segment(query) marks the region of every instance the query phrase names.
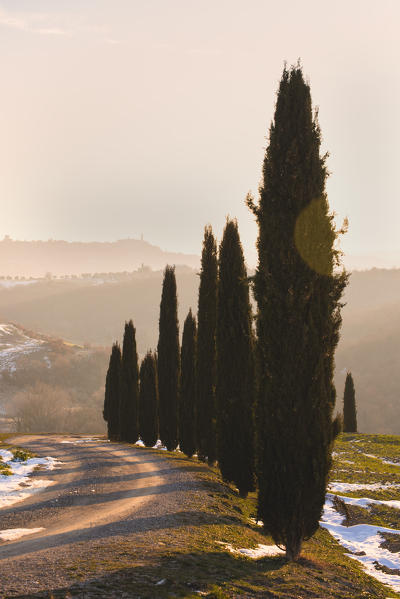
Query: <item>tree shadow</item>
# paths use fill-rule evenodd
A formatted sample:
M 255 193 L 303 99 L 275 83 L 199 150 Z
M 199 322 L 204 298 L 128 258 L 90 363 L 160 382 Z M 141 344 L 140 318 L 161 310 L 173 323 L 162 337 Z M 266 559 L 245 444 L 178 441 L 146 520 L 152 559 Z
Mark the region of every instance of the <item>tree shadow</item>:
M 240 519 L 229 516 L 221 516 L 193 510 L 170 513 L 162 516 L 132 517 L 102 525 L 90 526 L 61 533 L 24 539 L 17 542 L 5 542 L 0 545 L 0 561 L 13 557 L 19 557 L 34 552 L 79 542 L 104 539 L 112 537 L 124 537 L 137 533 L 143 533 L 178 528 L 184 526 L 198 527 L 205 526 L 227 524 L 231 525 L 233 521 L 240 526 L 245 526 Z
M 71 483 L 71 487 L 78 491 L 76 494 L 65 495 L 57 498 L 52 498 L 42 501 L 10 508 L 1 512 L 0 517 L 4 516 L 21 514 L 25 512 L 30 513 L 35 510 L 41 510 L 45 508 L 62 509 L 66 507 L 87 506 L 108 503 L 125 499 L 131 499 L 143 497 L 148 497 L 163 494 L 177 492 L 176 482 L 172 482 L 153 486 L 125 489 L 117 491 L 112 491 L 108 493 L 79 493 L 78 489 L 79 485 L 76 483 Z M 185 490 L 190 491 L 199 489 L 199 483 L 194 481 L 185 483 Z M 55 485 L 50 489 L 56 489 Z
M 265 587 L 265 574 L 274 571 L 278 572 L 288 563 L 284 557 L 272 557 L 255 560 L 240 558 L 221 551 L 199 552 L 194 551 L 186 553 L 175 552 L 144 564 L 140 563 L 98 576 L 94 575 L 90 580 L 61 588 L 14 596 L 20 599 L 33 599 L 77 597 L 83 598 L 88 597 L 126 597 L 132 599 L 149 599 L 173 597 L 180 598 L 197 596 L 204 594 L 210 599 L 233 597 L 275 598 L 279 596 Z M 213 585 L 224 590 L 224 594 L 211 590 Z M 286 594 L 285 598 L 298 597 L 298 595 Z

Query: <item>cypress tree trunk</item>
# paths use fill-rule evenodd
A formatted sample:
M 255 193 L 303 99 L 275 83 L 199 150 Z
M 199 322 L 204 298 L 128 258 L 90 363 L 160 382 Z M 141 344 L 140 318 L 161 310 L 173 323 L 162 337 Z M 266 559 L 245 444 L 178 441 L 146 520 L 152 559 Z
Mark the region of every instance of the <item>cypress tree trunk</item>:
M 197 443 L 198 455 L 201 460 L 207 459 L 211 465 L 216 461 L 216 415 L 215 392 L 216 362 L 216 347 L 215 343 L 216 331 L 217 278 L 217 251 L 216 242 L 210 226 L 205 228 L 201 264 L 198 305 L 198 342 L 197 365 Z
M 135 444 L 138 439 L 138 418 L 139 384 L 138 362 L 135 331 L 132 320 L 125 324 L 122 354 L 122 383 L 120 409 L 120 440 Z
M 265 156 L 259 205 L 255 206 L 250 197 L 248 204 L 256 214 L 259 230 L 257 246 L 259 260 L 255 278 L 255 295 L 258 306 L 257 330 L 259 386 L 257 412 L 258 442 L 258 515 L 277 544 L 285 545 L 288 559 L 296 559 L 300 553 L 302 542 L 317 530 L 324 503 L 334 435 L 337 428 L 332 418 L 335 396 L 333 383 L 334 353 L 339 337 L 341 296 L 348 279 L 345 272 L 338 273 L 333 269 L 339 265 L 339 256 L 333 245 L 337 236 L 325 191 L 326 170 L 325 157 L 320 156 L 320 131 L 316 114 L 313 118 L 310 90 L 303 78 L 301 68 L 297 66 L 283 72 L 278 93 L 274 121 L 271 125 L 269 143 Z
M 254 490 L 254 425 L 253 414 L 254 392 L 254 379 L 251 312 L 249 297 L 249 287 L 242 248 L 236 222 L 228 219 L 219 251 L 219 267 L 216 344 L 217 348 L 217 384 L 216 388 L 217 408 L 217 454 L 219 466 L 224 479 L 233 483 L 238 487 L 240 495 L 246 497 L 249 491 Z
M 196 417 L 195 410 L 196 404 L 195 400 L 196 396 L 196 346 L 197 340 L 196 321 L 190 308 L 184 324 L 181 353 L 181 389 L 179 419 L 179 440 L 180 450 L 190 457 L 196 452 L 196 430 L 195 421 Z
M 354 383 L 352 375 L 349 371 L 346 377 L 344 393 L 343 404 L 343 432 L 357 432 L 357 420 L 356 407 L 355 394 Z
M 159 336 L 157 356 L 159 395 L 159 417 L 160 439 L 169 451 L 176 449 L 178 442 L 178 401 L 180 366 L 179 343 L 179 332 L 177 312 L 177 295 L 175 273 L 175 267 L 167 266 L 164 273 L 161 303 L 160 305 Z
M 118 343 L 113 344 L 106 378 L 105 393 L 103 416 L 107 422 L 108 438 L 111 440 L 119 440 L 120 430 L 120 405 L 122 364 L 121 355 L 121 351 Z
M 148 351 L 141 364 L 140 371 L 140 389 L 139 412 L 140 436 L 146 447 L 152 447 L 156 444 L 158 437 L 158 396 L 156 360 L 151 351 Z

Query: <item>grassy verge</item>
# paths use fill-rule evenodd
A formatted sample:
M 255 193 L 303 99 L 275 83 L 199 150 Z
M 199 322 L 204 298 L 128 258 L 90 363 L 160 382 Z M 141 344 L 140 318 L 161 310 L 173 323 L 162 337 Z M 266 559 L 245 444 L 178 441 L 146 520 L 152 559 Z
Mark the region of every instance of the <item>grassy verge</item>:
M 199 490 L 191 494 L 190 507 L 165 518 L 165 522 L 130 539 L 102 542 L 86 556 L 63 566 L 80 582 L 69 589 L 72 595 L 79 592 L 92 593 L 96 596 L 125 596 L 144 599 L 169 597 L 190 598 L 206 596 L 212 599 L 242 597 L 302 599 L 313 598 L 332 598 L 343 599 L 400 597 L 396 593 L 365 574 L 359 564 L 345 555 L 345 550 L 324 530 L 319 530 L 315 536 L 304 544 L 301 560 L 289 564 L 284 557 L 274 557 L 255 560 L 229 553 L 219 542 L 229 543 L 238 548 L 253 548 L 260 544 L 273 544 L 250 519 L 255 516 L 256 502 L 254 493 L 245 500 L 240 498 L 235 489 L 221 480 L 217 470 L 177 453 L 159 452 L 177 467 L 195 474 L 200 483 Z M 65 596 L 67 589 L 60 590 L 53 597 Z

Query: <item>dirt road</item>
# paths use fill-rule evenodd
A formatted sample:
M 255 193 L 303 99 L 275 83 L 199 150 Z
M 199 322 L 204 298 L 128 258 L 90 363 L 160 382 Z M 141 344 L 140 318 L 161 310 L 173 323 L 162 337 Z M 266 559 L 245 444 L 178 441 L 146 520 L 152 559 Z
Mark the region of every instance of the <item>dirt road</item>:
M 34 476 L 52 480 L 54 483 L 21 502 L 0 510 L 0 530 L 20 528 L 43 528 L 44 530 L 14 541 L 0 542 L 0 597 L 22 596 L 43 589 L 49 590 L 71 581 L 59 565 L 83 547 L 86 553 L 90 548 L 90 542 L 108 539 L 158 528 L 160 519 L 170 518 L 178 509 L 182 509 L 182 484 L 186 491 L 196 487 L 196 481 L 186 474 L 183 484 L 181 473 L 160 453 L 99 440 L 85 442 L 78 437 L 52 436 L 37 436 L 14 437 L 10 442 L 30 449 L 40 456 L 53 456 L 62 462 L 56 470 L 35 472 Z

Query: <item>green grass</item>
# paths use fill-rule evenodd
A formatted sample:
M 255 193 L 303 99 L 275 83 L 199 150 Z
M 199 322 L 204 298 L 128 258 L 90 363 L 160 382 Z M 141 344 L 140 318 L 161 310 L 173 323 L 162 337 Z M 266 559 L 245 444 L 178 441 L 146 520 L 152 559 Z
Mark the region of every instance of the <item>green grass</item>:
M 31 458 L 34 457 L 34 454 L 28 450 L 20 448 L 12 448 L 11 450 L 13 454 L 14 458 L 13 457 L 14 460 L 23 462 L 26 461 Z
M 0 449 L 7 450 L 11 451 L 13 455 L 13 460 L 20 461 L 25 461 L 30 458 L 34 457 L 33 453 L 23 448 L 13 446 L 6 442 L 10 437 L 14 436 L 14 434 L 8 433 L 2 433 L 0 436 Z M 0 474 L 5 475 L 11 475 L 12 471 L 11 467 L 3 462 L 2 458 L 0 456 Z
M 78 581 L 90 579 L 85 586 L 85 592 L 126 594 L 144 599 L 169 597 L 190 598 L 206 596 L 211 599 L 263 597 L 292 599 L 327 598 L 343 599 L 400 597 L 396 593 L 365 574 L 358 562 L 347 557 L 346 552 L 325 530 L 320 529 L 312 539 L 304 543 L 301 560 L 290 563 L 282 556 L 256 560 L 231 554 L 218 541 L 229 543 L 238 548 L 252 548 L 260 544 L 273 544 L 272 539 L 262 533 L 262 529 L 249 521 L 256 515 L 256 495 L 251 493 L 247 499 L 241 499 L 234 488 L 222 481 L 216 469 L 177 453 L 158 452 L 172 461 L 176 467 L 193 471 L 201 484 L 201 490 L 192 494 L 190 509 L 175 514 L 173 523 L 154 531 L 141 533 L 134 541 L 111 540 L 106 544 L 102 543 L 88 556 L 64 565 Z M 362 461 L 361 455 L 351 449 L 349 439 L 344 436 L 338 442 L 336 450 Z M 396 515 L 379 510 L 372 516 L 386 527 Z M 334 480 L 339 480 L 338 475 L 344 463 L 336 459 Z M 65 596 L 66 589 L 60 590 L 60 596 Z M 380 472 L 383 476 L 388 470 L 384 468 Z M 393 544 L 395 540 L 389 539 L 385 541 Z
M 4 463 L 2 458 L 0 455 L 0 475 L 3 475 L 8 476 L 12 474 L 12 471 L 9 465 Z

